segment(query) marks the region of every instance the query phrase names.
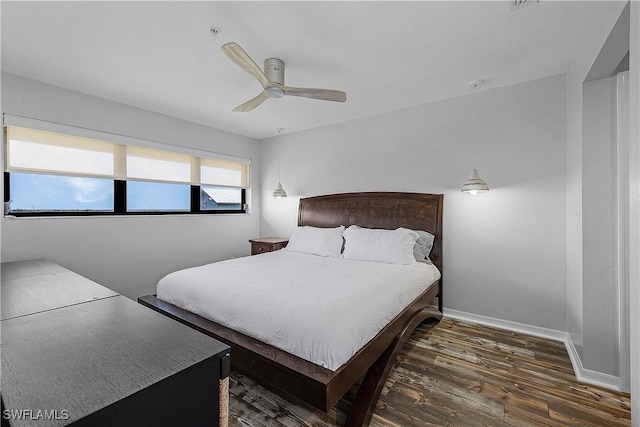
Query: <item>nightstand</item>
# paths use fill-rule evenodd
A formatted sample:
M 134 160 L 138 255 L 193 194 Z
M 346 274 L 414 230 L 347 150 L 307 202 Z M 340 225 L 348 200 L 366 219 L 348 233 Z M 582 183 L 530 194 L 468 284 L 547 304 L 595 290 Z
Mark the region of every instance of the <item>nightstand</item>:
M 284 248 L 287 244 L 289 240 L 285 238 L 270 237 L 260 238 L 248 240 L 251 244 L 251 255 L 254 255 L 269 252 L 275 251 Z

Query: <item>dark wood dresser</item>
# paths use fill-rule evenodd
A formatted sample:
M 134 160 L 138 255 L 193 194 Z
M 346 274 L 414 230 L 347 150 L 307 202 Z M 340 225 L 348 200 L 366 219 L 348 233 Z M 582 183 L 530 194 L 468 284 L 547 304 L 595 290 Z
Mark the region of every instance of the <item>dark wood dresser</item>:
M 260 238 L 248 240 L 251 244 L 251 255 L 261 254 L 262 253 L 275 251 L 283 248 L 287 246 L 288 239 L 284 238 L 272 237 L 267 237 L 263 238 Z
M 228 402 L 229 346 L 155 312 L 94 282 L 49 261 L 37 260 L 2 264 L 2 319 L 0 327 L 2 347 L 2 426 L 9 426 L 179 426 L 214 426 L 226 423 L 227 407 L 219 408 L 218 401 Z

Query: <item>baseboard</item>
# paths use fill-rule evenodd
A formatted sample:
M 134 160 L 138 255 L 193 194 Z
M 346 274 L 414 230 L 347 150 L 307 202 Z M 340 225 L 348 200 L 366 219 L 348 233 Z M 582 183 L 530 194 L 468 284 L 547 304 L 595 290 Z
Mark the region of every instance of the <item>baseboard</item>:
M 451 318 L 503 329 L 557 341 L 564 342 L 567 351 L 577 380 L 586 383 L 617 391 L 621 391 L 621 381 L 619 377 L 604 373 L 583 368 L 582 362 L 570 336 L 567 332 L 550 329 L 486 316 L 444 308 L 444 317 Z
M 569 355 L 573 368 L 575 374 L 578 381 L 617 391 L 623 391 L 621 385 L 621 379 L 619 377 L 604 373 L 587 369 L 583 367 L 582 362 L 570 336 L 567 333 L 567 338 L 565 341 L 565 346 Z

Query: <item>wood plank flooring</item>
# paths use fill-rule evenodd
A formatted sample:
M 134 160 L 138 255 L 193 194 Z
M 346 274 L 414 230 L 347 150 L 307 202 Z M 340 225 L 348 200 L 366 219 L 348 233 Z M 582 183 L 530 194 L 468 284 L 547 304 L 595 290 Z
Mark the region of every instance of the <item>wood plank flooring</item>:
M 376 427 L 449 426 L 630 426 L 630 402 L 629 395 L 577 382 L 563 343 L 450 319 L 445 319 L 436 324 L 422 326 L 415 331 L 394 365 L 376 408 L 371 425 Z M 232 373 L 230 388 L 230 426 L 315 426 L 342 426 L 356 388 L 346 395 L 329 414 L 286 400 L 275 392 L 238 373 Z

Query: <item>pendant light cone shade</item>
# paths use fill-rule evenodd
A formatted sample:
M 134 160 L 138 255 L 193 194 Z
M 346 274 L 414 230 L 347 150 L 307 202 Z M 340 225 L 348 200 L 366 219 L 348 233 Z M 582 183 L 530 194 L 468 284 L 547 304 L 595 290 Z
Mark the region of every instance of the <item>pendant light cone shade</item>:
M 272 194 L 274 198 L 280 199 L 284 197 L 288 197 L 286 192 L 282 187 L 280 180 L 280 159 L 281 153 L 280 155 L 281 147 L 281 137 L 280 135 L 283 129 L 284 128 L 279 128 L 277 129 L 278 133 L 278 183 L 277 187 L 273 192 Z
M 279 199 L 283 197 L 287 197 L 287 193 L 286 192 L 282 187 L 280 182 L 279 182 L 277 187 L 273 192 L 273 197 L 277 198 Z
M 469 194 L 474 195 L 480 192 L 485 192 L 490 190 L 487 184 L 479 175 L 478 171 L 474 168 L 472 173 L 470 177 L 463 185 L 461 191 Z

